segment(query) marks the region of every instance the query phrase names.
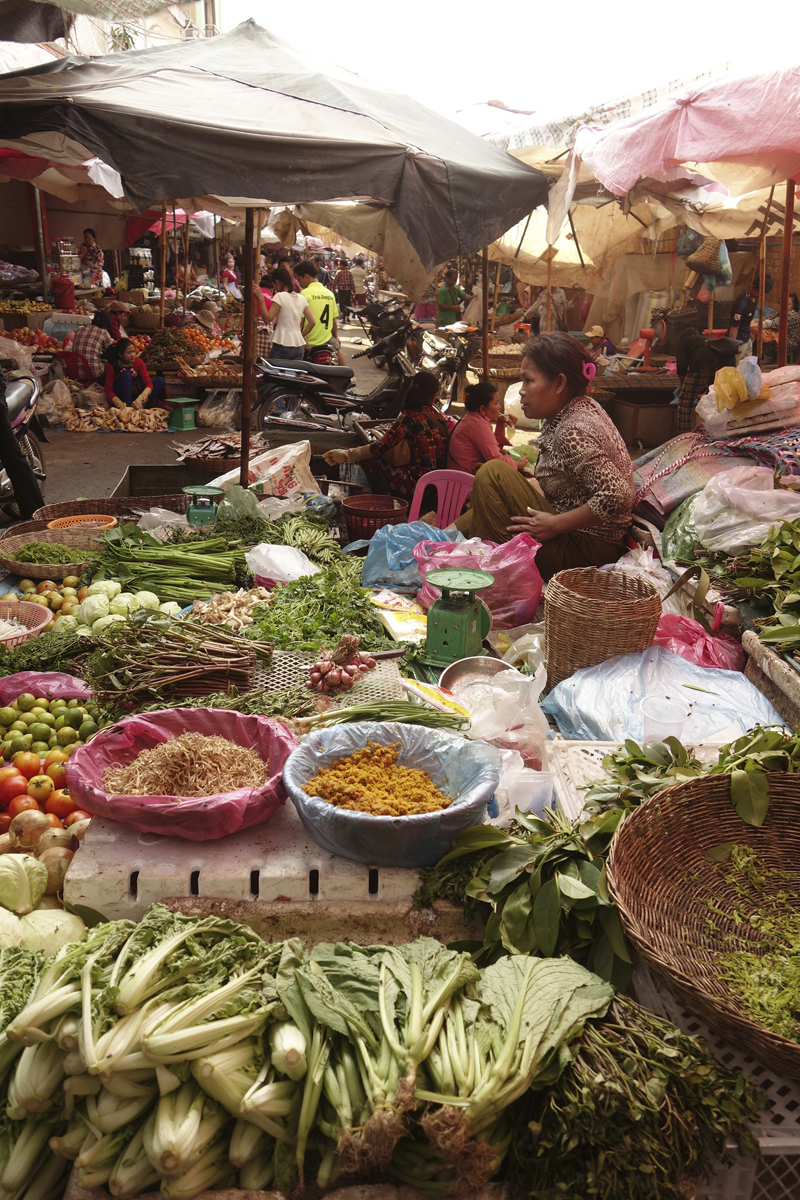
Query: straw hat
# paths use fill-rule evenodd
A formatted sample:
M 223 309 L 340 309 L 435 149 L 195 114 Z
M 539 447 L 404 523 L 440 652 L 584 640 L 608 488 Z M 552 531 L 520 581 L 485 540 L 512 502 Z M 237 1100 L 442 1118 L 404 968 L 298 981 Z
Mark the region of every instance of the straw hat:
M 205 326 L 209 330 L 213 329 L 215 321 L 214 320 L 214 314 L 206 308 L 196 313 L 196 319 Z

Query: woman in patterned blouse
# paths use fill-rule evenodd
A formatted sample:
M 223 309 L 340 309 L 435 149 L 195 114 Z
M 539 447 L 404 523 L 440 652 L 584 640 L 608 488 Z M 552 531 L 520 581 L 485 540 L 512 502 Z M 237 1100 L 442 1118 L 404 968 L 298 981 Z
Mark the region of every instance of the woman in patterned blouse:
M 454 524 L 467 536 L 503 542 L 524 531 L 542 543 L 535 562 L 545 580 L 565 568 L 613 563 L 625 550 L 624 541 L 631 522 L 634 491 L 632 466 L 623 439 L 601 407 L 585 393 L 595 369 L 579 344 L 566 333 L 554 332 L 535 337 L 526 344 L 522 365 L 521 404 L 526 417 L 543 419 L 542 432 L 538 442 L 539 456 L 533 477 L 527 477 L 502 461 L 488 462 L 478 470 L 472 495 L 472 509 Z

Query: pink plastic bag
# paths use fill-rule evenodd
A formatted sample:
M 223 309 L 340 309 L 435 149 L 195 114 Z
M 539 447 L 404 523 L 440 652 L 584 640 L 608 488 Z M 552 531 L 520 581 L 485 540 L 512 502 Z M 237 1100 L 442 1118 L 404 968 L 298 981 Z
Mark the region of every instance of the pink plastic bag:
M 709 634 L 699 622 L 691 618 L 672 614 L 665 614 L 659 619 L 654 644 L 670 651 L 699 666 L 729 670 L 741 671 L 745 664 L 745 653 L 740 644 L 727 634 Z
M 89 698 L 92 694 L 90 689 L 84 681 L 65 673 L 24 671 L 0 679 L 0 705 L 8 705 L 23 693 L 30 693 L 36 697 L 57 698 Z
M 178 708 L 130 717 L 103 729 L 71 756 L 65 768 L 71 796 L 87 812 L 116 821 L 140 831 L 201 841 L 220 838 L 265 821 L 287 799 L 282 777 L 284 764 L 297 745 L 289 730 L 278 722 L 258 716 L 250 716 L 227 710 Z M 218 735 L 246 748 L 253 748 L 269 765 L 269 780 L 261 788 L 247 788 L 209 797 L 193 798 L 154 796 L 108 796 L 102 779 L 106 768 L 128 764 L 140 752 L 186 732 L 196 732 L 207 736 Z
M 473 539 L 458 543 L 424 542 L 418 544 L 412 552 L 424 581 L 428 571 L 441 568 L 483 570 L 494 575 L 494 584 L 478 594 L 492 612 L 494 629 L 512 628 L 531 622 L 538 608 L 544 583 L 534 560 L 540 544 L 528 534 L 519 534 L 506 543 L 499 545 L 492 542 Z M 438 589 L 424 582 L 417 598 L 426 610 L 441 594 Z

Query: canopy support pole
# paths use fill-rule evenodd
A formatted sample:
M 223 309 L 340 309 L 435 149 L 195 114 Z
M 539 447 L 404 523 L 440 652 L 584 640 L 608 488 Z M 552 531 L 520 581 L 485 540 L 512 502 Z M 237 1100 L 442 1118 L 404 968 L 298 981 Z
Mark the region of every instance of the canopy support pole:
M 42 293 L 44 302 L 48 302 L 48 290 L 46 264 L 46 253 L 41 195 L 40 190 L 34 186 L 33 191 L 36 222 L 37 243 L 40 261 L 42 285 Z
M 567 214 L 570 227 L 581 264 L 581 267 L 585 269 L 585 264 L 575 228 L 574 225 L 571 209 L 569 209 Z
M 499 289 L 501 270 L 501 263 L 498 263 L 496 271 L 493 304 L 493 308 L 490 327 L 491 332 L 493 333 L 495 329 Z
M 186 324 L 188 282 L 189 258 L 189 219 L 188 212 L 184 212 L 185 218 L 183 239 L 184 261 L 183 311 L 183 324 Z
M 243 258 L 243 283 L 244 305 L 243 340 L 243 367 L 241 421 L 241 456 L 240 483 L 242 487 L 247 488 L 249 476 L 251 401 L 251 391 L 254 362 L 254 347 L 253 328 L 254 306 L 253 272 L 254 258 L 254 210 L 248 206 L 246 210 L 245 227 L 245 242 Z
M 217 217 L 214 213 L 213 257 L 212 264 L 217 288 L 219 288 L 220 279 L 219 264 L 219 252 L 217 230 Z
M 767 230 L 775 188 L 774 184 L 770 191 L 761 231 L 758 250 L 758 257 L 749 281 L 751 287 L 757 271 L 759 275 L 759 313 L 756 351 L 759 363 L 761 363 L 763 348 L 763 313 L 765 298 L 766 255 L 766 242 Z
M 783 241 L 778 348 L 778 367 L 785 366 L 787 361 L 787 344 L 790 276 L 794 219 L 795 182 L 790 178 L 786 183 Z
M 440 282 L 440 271 L 437 269 L 434 285 L 435 315 L 435 325 L 436 329 L 440 328 L 440 319 L 439 310 L 438 293 Z
M 489 271 L 488 248 L 484 247 L 482 254 L 482 360 L 483 376 L 485 380 L 489 380 L 489 321 L 488 317 L 489 281 Z
M 550 330 L 552 303 L 552 256 L 549 256 L 547 263 L 547 272 L 546 291 L 547 295 L 546 306 L 546 331 L 549 332 Z
M 163 330 L 165 319 L 165 304 L 166 270 L 167 244 L 166 234 L 167 216 L 167 205 L 165 200 L 162 204 L 162 221 L 160 243 L 160 290 L 159 313 L 159 327 Z
M 521 238 L 514 256 L 515 260 L 518 259 L 525 238 L 527 233 L 532 216 L 532 211 L 528 216 Z

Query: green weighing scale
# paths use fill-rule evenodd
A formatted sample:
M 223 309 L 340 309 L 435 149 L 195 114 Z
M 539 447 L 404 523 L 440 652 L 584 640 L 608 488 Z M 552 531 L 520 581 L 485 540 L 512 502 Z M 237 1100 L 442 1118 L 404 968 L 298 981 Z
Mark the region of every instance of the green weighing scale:
M 195 527 L 200 527 L 214 524 L 216 519 L 216 506 L 224 494 L 224 489 L 212 486 L 194 485 L 183 487 L 182 492 L 191 498 L 191 503 L 186 515 L 188 524 Z
M 436 666 L 445 666 L 462 659 L 485 654 L 482 644 L 492 625 L 492 617 L 487 605 L 474 594 L 488 587 L 494 582 L 494 576 L 482 570 L 441 568 L 428 572 L 424 581 L 441 590 L 442 596 L 431 604 L 427 617 L 426 662 Z

